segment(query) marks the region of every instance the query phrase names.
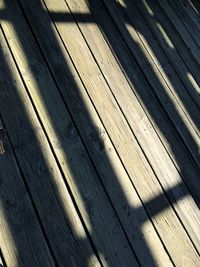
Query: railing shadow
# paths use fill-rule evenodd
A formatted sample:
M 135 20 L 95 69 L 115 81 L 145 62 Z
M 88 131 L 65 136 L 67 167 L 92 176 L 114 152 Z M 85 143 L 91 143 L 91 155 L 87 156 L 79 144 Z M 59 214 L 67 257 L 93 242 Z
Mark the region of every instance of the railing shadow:
M 29 70 L 35 82 L 48 115 L 51 114 L 50 122 L 58 141 L 55 147 L 52 140 L 48 140 L 65 181 L 66 185 L 85 230 L 86 237 L 80 238 L 74 231 L 74 227 L 61 197 L 58 186 L 42 151 L 40 143 L 21 100 L 10 70 L 2 55 L 5 76 L 7 81 L 3 84 L 4 92 L 0 101 L 2 117 L 6 126 L 9 137 L 14 148 L 20 169 L 32 200 L 50 251 L 56 266 L 89 266 L 89 262 L 95 266 L 101 265 L 110 266 L 158 266 L 150 247 L 142 233 L 142 224 L 149 220 L 149 210 L 152 210 L 151 217 L 155 216 L 169 207 L 170 203 L 168 196 L 174 194 L 174 203 L 185 197 L 185 185 L 182 183 L 146 203 L 140 207 L 132 207 L 122 189 L 118 177 L 106 152 L 105 145 L 96 126 L 88 111 L 79 86 L 76 82 L 53 29 L 51 22 L 40 0 L 34 2 L 35 7 L 30 5 L 30 12 L 25 22 L 23 16 L 27 13 L 19 9 L 26 10 L 29 1 L 19 1 L 20 7 L 15 3 L 5 0 L 5 15 L 0 19 L 7 19 L 13 26 L 26 59 Z M 151 90 L 149 85 L 141 92 L 127 65 L 126 59 L 112 37 L 99 9 L 97 11 L 97 1 L 88 1 L 89 7 L 92 16 L 87 17 L 80 14 L 78 18 L 82 21 L 88 20 L 91 24 L 96 17 L 99 26 L 106 37 L 117 59 L 136 90 L 154 121 L 162 133 L 166 136 L 166 125 L 161 124 L 153 105 L 149 102 L 144 94 L 146 89 Z M 199 183 L 195 177 L 199 168 L 192 162 L 194 172 L 192 180 L 188 179 L 187 167 L 183 158 L 182 152 L 175 142 L 171 133 L 166 139 L 177 161 L 181 176 L 199 206 Z M 178 116 L 176 109 L 148 63 L 149 69 L 157 84 L 179 120 L 183 130 L 188 133 L 187 128 Z M 131 241 L 130 233 L 124 227 L 122 216 L 127 217 L 128 224 L 132 224 L 133 233 L 136 241 Z M 19 242 L 23 242 L 16 233 L 12 222 L 7 218 L 16 246 L 20 247 Z M 18 263 L 21 266 L 30 266 L 30 259 L 24 258 L 23 251 L 19 251 Z M 56 20 L 68 23 L 72 15 L 58 13 Z M 117 208 L 110 198 L 118 196 L 125 209 L 123 211 Z M 67 167 L 63 168 L 56 151 L 57 148 L 63 151 Z M 117 194 L 112 196 L 105 184 L 106 179 L 113 184 Z M 197 155 L 198 147 L 188 132 L 189 139 Z M 61 101 L 59 106 L 55 106 L 52 96 Z M 39 22 L 33 25 L 29 22 L 38 16 Z M 125 35 L 130 37 L 125 25 L 121 25 Z M 82 204 L 87 211 L 88 223 L 83 213 Z M 6 86 L 10 87 L 12 82 L 12 91 L 6 94 Z M 40 118 L 43 130 L 46 131 L 45 121 Z M 9 107 L 16 103 L 18 110 L 11 110 Z M 31 51 L 32 47 L 39 47 L 40 51 Z M 39 26 L 43 29 L 43 44 L 41 33 Z M 91 257 L 96 258 L 95 263 L 90 262 Z M 67 176 L 66 168 L 68 168 L 71 178 Z M 63 91 L 61 83 L 65 84 L 65 93 Z M 7 122 L 12 117 L 13 125 Z M 74 193 L 81 196 L 76 200 Z M 106 169 L 102 173 L 98 170 L 102 168 Z M 33 266 L 42 266 L 39 262 Z M 21 72 L 20 66 L 17 61 L 19 72 Z M 30 99 L 32 95 L 27 88 Z M 88 148 L 89 141 L 93 147 Z M 52 46 L 55 54 L 51 54 Z M 162 244 L 168 255 L 167 248 Z M 25 32 L 30 28 L 32 32 Z M 154 100 L 156 104 L 160 105 L 158 101 Z M 31 173 L 32 180 L 28 179 Z M 141 50 L 137 46 L 137 51 Z M 104 180 L 101 175 L 105 175 Z M 43 13 L 43 17 L 39 17 Z M 145 36 L 145 32 L 141 33 Z M 31 140 L 31 144 L 27 143 Z

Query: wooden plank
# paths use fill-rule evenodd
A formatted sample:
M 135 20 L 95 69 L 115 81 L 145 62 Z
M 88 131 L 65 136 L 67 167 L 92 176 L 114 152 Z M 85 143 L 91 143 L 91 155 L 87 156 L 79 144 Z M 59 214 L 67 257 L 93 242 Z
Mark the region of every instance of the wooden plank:
M 82 23 L 78 23 L 81 30 L 96 60 L 99 64 L 116 98 L 128 120 L 129 124 L 132 128 L 133 132 L 136 125 L 137 125 L 137 129 L 134 133 L 140 143 L 148 158 L 163 187 L 167 192 L 167 188 L 172 188 L 175 183 L 182 180 L 182 178 L 175 168 L 171 159 L 167 154 L 163 147 L 163 145 L 155 133 L 155 129 L 153 129 L 147 118 L 143 119 L 146 115 L 140 106 L 137 99 L 135 98 L 129 85 L 106 43 L 100 31 L 97 26 L 88 24 L 80 22 Z M 189 233 L 193 238 L 193 239 L 197 241 L 196 246 L 199 247 L 199 241 L 196 237 L 196 231 L 199 227 L 199 226 L 195 218 L 195 225 L 191 226 L 188 225 L 188 219 L 185 220 L 186 217 L 190 218 L 198 213 L 198 209 L 194 203 L 187 203 L 185 206 L 179 206 L 176 210 Z M 70 8 L 71 12 L 75 14 L 75 18 L 78 20 L 79 14 L 88 14 L 90 11 L 84 1 L 80 1 L 73 0 L 73 2 L 66 0 Z M 190 170 L 188 174 L 181 172 L 182 177 L 184 174 L 186 181 L 191 178 L 191 173 L 196 172 L 195 177 L 199 177 L 200 171 L 194 167 L 191 168 L 188 166 Z M 96 10 L 102 10 L 101 6 L 97 6 Z M 188 156 L 184 163 L 181 164 L 188 164 L 188 158 Z M 110 26 L 107 20 L 105 23 L 106 27 Z M 103 17 L 98 19 L 101 21 L 106 21 Z M 180 154 L 187 153 L 186 151 L 179 151 Z M 190 216 L 188 213 L 188 207 L 191 211 Z M 193 189 L 197 184 L 195 181 L 193 187 Z M 60 9 L 64 10 L 64 6 L 61 6 Z M 52 66 L 56 66 L 53 62 L 51 62 Z M 190 194 L 185 187 L 187 194 L 186 195 Z M 65 10 L 68 15 L 69 10 Z M 120 50 L 124 56 L 124 51 Z M 160 113 L 160 109 L 155 112 Z M 176 182 L 173 178 L 177 177 Z M 48 50 L 46 46 L 44 50 Z M 62 80 L 60 76 L 58 80 Z M 139 123 L 142 119 L 143 123 Z M 167 141 L 163 139 L 163 143 Z M 115 33 L 112 28 L 112 33 Z M 163 173 L 163 168 L 166 171 Z M 185 209 L 184 215 L 182 214 Z M 117 38 L 119 44 L 119 38 Z M 159 159 L 159 165 L 158 162 L 158 157 Z M 124 164 L 126 166 L 125 161 Z
M 160 190 L 157 188 L 155 189 L 156 185 L 152 181 L 151 175 L 154 176 L 145 159 L 140 148 L 134 153 L 137 146 L 132 136 L 131 140 L 132 132 L 129 136 L 130 131 L 121 115 L 120 116 L 121 112 L 117 112 L 118 108 L 113 101 L 113 97 L 109 95 L 110 90 L 106 89 L 105 81 L 101 78 L 101 73 L 96 71 L 96 65 L 82 39 L 80 39 L 80 32 L 78 38 L 77 36 L 78 32 L 73 24 L 66 24 L 57 22 L 56 24 L 65 44 L 69 50 L 72 57 L 80 74 L 81 72 L 81 77 L 87 85 L 86 87 L 93 101 L 98 105 L 97 109 L 100 114 L 108 115 L 105 120 L 105 116 L 103 120 L 107 125 L 111 124 L 113 129 L 113 119 L 116 125 L 117 125 L 112 133 L 112 139 L 118 138 L 119 141 L 121 139 L 120 146 L 118 142 L 117 148 L 118 146 L 119 148 L 126 139 L 127 148 L 124 151 L 123 159 L 125 157 L 129 158 L 129 166 L 132 165 L 132 162 L 135 162 L 134 171 L 132 166 L 132 174 L 134 172 L 135 176 L 138 177 L 137 186 L 139 192 L 140 190 L 143 194 L 142 198 L 147 200 L 149 198 L 148 194 L 155 197 L 155 191 Z M 172 219 L 174 225 L 178 223 L 179 225 L 176 229 L 176 235 L 174 232 L 173 239 L 173 243 L 171 239 L 171 244 L 174 244 L 174 238 L 178 238 L 181 227 L 177 219 L 175 215 L 170 221 L 170 215 L 173 216 L 172 211 L 169 206 L 169 214 L 167 211 L 167 220 L 169 224 Z M 48 4 L 49 10 L 63 10 L 64 6 L 60 3 L 46 1 L 45 3 Z M 48 25 L 47 21 L 45 22 L 39 21 L 40 29 L 47 38 L 51 40 L 51 35 L 47 34 L 48 32 L 45 25 Z M 148 177 L 146 187 L 145 184 L 141 184 L 141 180 L 137 172 L 146 162 L 145 168 L 141 172 L 144 179 Z M 166 222 L 164 219 L 164 215 L 158 217 L 161 221 L 158 220 L 157 223 L 161 225 L 162 223 L 163 229 Z M 167 238 L 165 241 L 170 243 L 170 241 L 162 231 L 162 226 L 159 230 L 160 236 Z M 179 257 L 175 260 L 177 260 L 177 264 L 180 264 L 182 260 L 179 253 Z M 33 10 L 36 8 L 38 13 L 41 8 L 37 6 L 32 6 Z M 151 215 L 155 208 L 150 203 Z M 76 36 L 73 40 L 70 37 L 68 41 L 67 36 Z M 181 240 L 184 234 L 184 230 L 181 234 Z M 176 249 L 176 246 L 174 246 L 171 252 L 173 253 L 174 249 Z M 189 239 L 184 245 L 188 246 Z M 173 227 L 169 230 L 173 231 L 175 229 Z M 77 39 L 77 43 L 72 41 Z M 94 88 L 99 88 L 97 89 L 94 93 Z M 131 159 L 131 155 L 135 159 L 133 160 Z M 104 95 L 104 98 L 102 99 L 101 95 Z M 141 165 L 141 157 L 143 163 Z M 165 197 L 162 198 L 166 201 Z M 43 13 L 43 19 L 44 17 L 44 11 Z M 120 135 L 118 131 L 118 130 L 120 130 Z M 181 241 L 179 244 L 183 244 Z M 141 190 L 141 185 L 143 189 Z M 197 262 L 193 264 L 198 264 Z M 53 33 L 56 34 L 56 31 Z M 153 221 L 156 223 L 156 220 Z M 33 11 L 32 17 L 34 13 Z M 114 106 L 114 108 L 110 108 Z M 185 258 L 185 251 L 184 256 Z M 111 127 L 106 128 L 107 129 Z
M 7 136 L 4 141 L 5 143 L 5 153 L 0 155 L 0 206 L 0 247 L 5 259 L 7 266 L 55 266 L 45 240 L 31 202 L 22 178 L 14 156 L 9 142 Z M 2 121 L 0 119 L 0 126 L 2 125 Z M 3 264 L 3 263 L 0 258 L 0 263 Z
M 28 187 L 41 221 L 43 228 L 55 257 L 58 265 L 63 266 L 67 262 L 69 266 L 86 266 L 87 263 L 91 266 L 100 266 L 83 227 L 70 196 L 66 188 L 63 178 L 57 165 L 38 119 L 32 106 L 9 51 L 1 32 L 0 36 L 2 49 L 0 65 L 1 71 L 1 93 L 0 102 L 2 117 L 4 119 L 6 128 L 13 146 L 22 172 L 26 183 Z M 20 212 L 18 216 L 24 216 Z M 49 264 L 45 264 L 41 266 L 49 266 Z
M 185 43 L 188 47 L 194 57 L 198 63 L 199 65 L 200 63 L 200 48 L 197 44 L 193 39 L 190 32 L 187 29 L 171 6 L 169 4 L 167 1 L 157 1 L 155 2 L 161 6 L 163 10 L 171 21 L 174 26 L 181 36 Z
M 162 49 L 163 53 L 167 56 L 174 69 L 184 85 L 185 88 L 188 92 L 198 107 L 200 108 L 200 88 L 198 84 L 195 80 L 187 66 L 179 55 L 174 45 L 163 27 L 156 18 L 157 17 L 150 14 L 150 10 L 146 1 L 141 2 L 141 1 L 132 3 L 134 2 L 131 2 L 131 6 L 133 7 L 137 6 L 138 9 L 141 13 L 149 28 L 152 32 L 157 41 Z M 142 21 L 140 18 L 139 23 L 142 27 L 143 23 L 140 23 Z M 135 7 L 130 9 L 135 11 Z M 182 87 L 182 93 L 184 94 L 184 90 Z M 186 96 L 184 95 L 183 98 L 187 97 L 187 94 Z M 169 73 L 168 71 L 165 73 Z M 191 109 L 193 106 L 192 104 Z
M 32 99 L 37 110 L 58 160 L 73 195 L 85 224 L 102 261 L 105 266 L 138 266 L 137 262 L 127 240 L 123 230 L 96 173 L 84 148 L 66 109 L 42 57 L 38 50 L 38 46 L 29 31 L 21 13 L 16 3 L 7 3 L 7 20 L 11 20 L 11 23 L 3 22 L 2 25 L 19 68 L 21 72 Z M 86 242 L 85 238 L 77 238 L 77 243 L 82 246 Z M 62 201 L 64 205 L 68 205 L 68 201 L 65 197 Z M 65 186 L 59 185 L 59 190 L 64 190 Z M 87 266 L 86 262 L 81 265 L 77 263 L 78 266 Z M 56 39 L 53 44 L 51 45 L 56 45 Z M 66 213 L 70 215 L 69 209 Z M 89 254 L 86 259 L 90 259 Z M 76 260 L 80 260 L 78 256 Z M 50 23 L 48 28 L 50 29 Z
M 169 89 L 166 85 L 165 81 L 146 50 L 137 33 L 133 27 L 126 27 L 126 21 L 128 18 L 115 2 L 111 1 L 107 1 L 105 4 L 109 10 L 114 20 L 126 42 L 131 52 L 134 56 L 138 64 L 142 70 L 153 90 L 156 95 L 159 99 L 166 112 L 169 116 L 180 135 L 183 139 L 188 148 L 199 166 L 199 156 L 199 132 L 197 133 L 191 125 L 190 122 L 181 109 L 173 100 L 169 94 Z

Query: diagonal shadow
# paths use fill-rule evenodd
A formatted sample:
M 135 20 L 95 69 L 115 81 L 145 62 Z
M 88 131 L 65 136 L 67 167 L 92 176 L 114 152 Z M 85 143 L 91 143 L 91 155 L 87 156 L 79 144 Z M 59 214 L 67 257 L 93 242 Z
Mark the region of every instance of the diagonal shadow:
M 58 88 L 59 88 L 58 80 L 65 81 L 68 86 L 66 93 L 69 100 L 74 106 L 72 110 L 68 110 L 72 120 L 77 126 L 81 118 L 83 126 L 87 121 L 87 128 L 90 128 L 91 135 L 97 144 L 98 149 L 95 153 L 99 154 L 102 164 L 106 164 L 106 168 L 111 178 L 107 177 L 115 182 L 118 193 L 126 207 L 126 210 L 137 218 L 141 218 L 139 227 L 135 234 L 139 236 L 137 242 L 139 243 L 139 247 L 143 248 L 143 251 L 144 259 L 138 257 L 137 255 L 136 248 L 132 247 L 135 251 L 132 255 L 133 259 L 135 254 L 139 262 L 145 266 L 141 261 L 143 260 L 147 264 L 151 266 L 157 266 L 156 261 L 155 263 L 151 249 L 142 237 L 142 233 L 141 226 L 148 218 L 142 206 L 138 208 L 134 208 L 130 206 L 121 188 L 121 185 L 117 183 L 118 179 L 115 173 L 109 159 L 105 152 L 102 157 L 102 151 L 104 148 L 104 144 L 99 137 L 99 133 L 94 125 L 82 98 L 78 87 L 71 74 L 71 72 L 65 59 L 62 53 L 56 37 L 53 32 L 51 24 L 46 24 L 46 32 L 53 42 L 54 47 L 57 52 L 57 56 L 59 59 L 59 67 L 55 73 L 55 69 L 51 70 Z M 88 199 L 88 194 L 86 194 L 86 188 L 84 188 L 81 181 L 82 175 L 77 170 L 76 165 L 71 161 L 72 157 L 75 163 L 77 159 L 70 155 L 70 151 L 66 147 L 63 135 L 60 134 L 58 123 L 55 117 L 52 115 L 51 120 L 57 136 L 60 141 L 60 145 L 65 152 L 66 157 L 70 163 L 70 169 L 83 201 L 88 213 L 90 216 L 90 222 L 92 226 L 92 231 L 90 232 L 91 240 L 94 250 L 103 255 L 103 257 L 107 258 L 107 262 L 108 266 L 113 266 L 113 260 L 109 254 L 105 247 L 98 247 L 98 243 L 96 231 L 96 225 L 93 216 L 97 216 L 100 214 L 105 217 L 108 216 L 108 210 L 103 210 L 97 209 L 94 215 L 94 207 L 99 206 L 95 204 L 95 200 L 93 197 Z M 30 53 L 27 45 L 24 41 L 23 31 L 18 23 L 19 19 L 9 16 L 9 20 L 14 27 L 28 62 L 29 62 L 31 71 L 37 82 L 40 89 L 41 96 L 44 101 L 46 107 L 50 114 L 52 113 L 51 101 L 48 98 L 44 89 L 45 83 L 42 83 L 38 78 L 38 69 L 31 64 L 34 58 L 30 58 Z M 154 199 L 148 203 L 144 203 L 147 212 L 153 208 L 150 216 L 154 216 L 167 208 L 169 204 L 166 200 L 166 196 L 163 194 Z M 62 215 L 65 219 L 64 220 L 70 228 L 68 229 L 73 229 L 73 228 L 62 204 L 62 199 L 60 199 L 56 184 L 52 183 L 54 179 L 49 172 L 47 173 L 47 177 L 55 193 L 57 201 L 59 204 Z M 73 260 L 69 261 L 65 266 L 87 266 L 88 259 L 83 256 L 83 260 L 82 263 L 78 262 L 74 263 Z M 65 259 L 70 256 L 65 257 L 61 254 L 65 252 L 56 252 L 52 244 L 54 242 L 50 241 L 49 247 L 50 246 L 57 262 L 59 262 L 59 256 Z M 73 236 L 73 238 L 78 247 L 78 251 L 72 253 L 72 255 L 79 255 L 79 249 L 83 246 L 84 240 Z M 68 138 L 71 136 L 71 143 L 75 137 L 75 142 L 78 137 L 70 134 L 73 128 L 74 130 L 74 125 L 70 123 L 70 126 L 65 133 Z M 185 186 L 181 184 L 169 190 L 170 191 L 165 193 L 168 195 L 178 191 L 183 192 L 181 188 Z M 37 140 L 35 137 L 33 142 L 36 146 L 35 151 L 39 153 L 41 162 L 45 162 L 45 158 L 43 158 L 40 152 L 40 148 L 37 144 Z M 28 118 L 26 118 L 26 111 L 22 112 L 26 122 L 25 129 L 27 125 L 31 136 L 34 135 L 31 125 L 28 125 Z M 80 134 L 82 142 L 86 142 L 86 135 L 79 131 L 79 128 L 75 130 Z M 169 140 L 177 159 L 180 158 L 174 147 L 175 145 L 170 138 Z M 27 182 L 33 201 L 35 192 L 31 191 L 32 184 L 28 180 Z M 11 140 L 14 144 L 16 141 L 12 136 L 10 126 L 6 126 L 10 135 Z M 99 184 L 104 187 L 101 183 L 100 179 L 101 177 L 95 174 L 95 183 Z M 45 226 L 44 233 L 48 236 L 52 229 L 51 224 L 47 230 Z M 85 149 L 90 156 L 89 160 L 93 161 L 92 157 L 92 153 L 85 145 Z M 78 112 L 74 112 L 77 107 L 78 102 L 80 112 L 85 115 L 82 118 Z M 42 6 L 38 0 L 37 5 L 38 12 L 44 8 Z M 93 3 L 90 6 L 91 13 L 96 14 Z M 125 70 L 127 68 L 119 55 L 118 56 L 120 61 Z M 127 254 L 123 251 L 119 251 L 120 246 L 119 244 L 118 247 L 117 254 L 120 252 L 123 256 Z M 106 35 L 105 26 L 102 21 L 100 25 Z M 88 163 L 83 160 L 82 165 L 87 169 Z M 123 227 L 123 225 L 118 226 L 121 232 L 126 231 Z M 3 111 L 2 113 L 5 118 L 5 124 L 8 114 Z M 151 109 L 148 103 L 144 102 L 150 113 Z M 46 55 L 44 49 L 48 49 L 48 47 L 41 47 L 42 52 Z M 24 174 L 24 180 L 27 174 L 25 169 L 21 169 Z M 109 197 L 102 193 L 102 194 L 109 203 Z M 6 8 L 10 9 L 10 3 L 6 2 Z M 110 32 L 107 37 L 111 45 Z M 28 151 L 23 157 L 29 158 Z M 38 215 L 42 218 L 44 210 Z M 120 262 L 116 262 L 116 266 L 120 266 Z M 85 21 L 81 14 L 80 20 Z M 197 202 L 198 200 L 198 194 L 195 194 Z M 114 44 L 112 47 L 117 54 Z M 66 22 L 71 19 L 67 16 Z M 179 197 L 181 199 L 184 195 L 180 194 Z M 63 96 L 64 101 L 67 102 L 65 96 Z M 182 162 L 178 160 L 181 168 Z M 42 189 L 40 193 L 44 194 L 45 193 Z M 112 213 L 112 215 L 117 217 L 119 216 Z M 179 201 L 177 197 L 174 202 Z M 52 225 L 54 222 L 54 218 L 52 218 Z M 92 22 L 91 17 L 88 22 Z M 18 109 L 23 110 L 23 106 Z M 138 222 L 136 222 L 136 227 L 138 227 Z M 130 238 L 127 233 L 126 238 Z M 115 255 L 117 260 L 119 260 L 117 255 Z M 49 168 L 47 165 L 44 170 Z M 2 17 L 5 19 L 8 15 Z M 64 15 L 60 17 L 63 20 Z M 28 164 L 32 165 L 30 160 Z M 156 122 L 156 117 L 153 117 Z M 63 120 L 63 125 L 66 123 Z M 35 157 L 38 158 L 38 157 L 35 153 Z M 54 215 L 59 218 L 59 215 Z M 58 244 L 59 247 L 59 240 L 57 240 Z M 32 27 L 33 33 L 34 35 L 34 30 Z M 77 209 L 79 209 L 78 204 L 77 205 Z M 127 243 L 131 246 L 130 242 Z M 18 15 L 16 11 L 16 17 Z M 57 16 L 59 20 L 59 15 L 57 15 Z M 105 234 L 107 233 L 105 228 Z M 130 251 L 128 255 L 131 255 Z M 12 80 L 11 74 L 10 79 Z M 89 166 L 93 169 L 94 167 Z M 19 165 L 21 164 L 19 160 Z M 48 204 L 46 208 L 48 209 Z M 42 219 L 42 224 L 44 223 Z

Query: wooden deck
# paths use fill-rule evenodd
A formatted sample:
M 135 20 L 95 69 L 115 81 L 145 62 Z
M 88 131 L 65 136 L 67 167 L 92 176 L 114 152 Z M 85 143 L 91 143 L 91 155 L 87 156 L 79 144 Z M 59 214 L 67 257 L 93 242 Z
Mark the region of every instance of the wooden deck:
M 200 5 L 198 0 L 179 1 L 167 0 L 160 1 L 152 0 L 95 0 L 0 0 L 0 127 L 5 129 L 4 147 L 5 152 L 0 155 L 0 263 L 7 267 L 49 267 L 54 266 L 103 267 L 200 267 L 200 57 Z

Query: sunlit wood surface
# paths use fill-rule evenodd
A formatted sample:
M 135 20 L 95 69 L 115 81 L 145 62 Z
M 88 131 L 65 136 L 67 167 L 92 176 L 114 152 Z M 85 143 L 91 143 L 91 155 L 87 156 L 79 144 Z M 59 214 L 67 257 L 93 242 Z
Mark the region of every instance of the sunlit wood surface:
M 2 147 L 0 157 L 0 263 L 7 267 L 63 266 L 84 267 L 157 267 L 200 267 L 200 76 L 200 3 L 196 0 L 181 1 L 165 0 L 98 0 L 19 0 L 15 1 L 0 0 L 0 123 L 1 133 L 0 140 Z

